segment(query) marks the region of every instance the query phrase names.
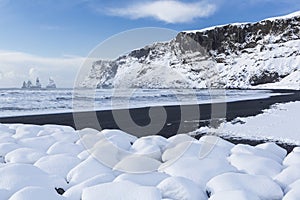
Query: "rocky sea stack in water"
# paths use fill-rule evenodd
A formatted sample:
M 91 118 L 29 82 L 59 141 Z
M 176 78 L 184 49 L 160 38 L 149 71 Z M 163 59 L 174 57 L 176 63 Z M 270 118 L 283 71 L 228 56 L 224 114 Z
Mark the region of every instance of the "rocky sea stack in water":
M 163 43 L 157 43 L 135 50 L 112 61 L 105 61 L 101 60 L 94 63 L 88 77 L 82 82 L 81 86 L 86 87 L 91 87 L 91 83 L 95 84 L 98 88 L 123 87 L 166 88 L 205 88 L 209 87 L 220 88 L 255 88 L 259 87 L 276 88 L 285 88 L 300 89 L 300 11 L 286 16 L 267 19 L 254 23 L 231 24 L 193 31 L 180 32 L 173 40 Z M 161 77 L 165 77 L 166 69 L 172 70 L 172 73 L 167 72 L 167 79 L 162 81 Z

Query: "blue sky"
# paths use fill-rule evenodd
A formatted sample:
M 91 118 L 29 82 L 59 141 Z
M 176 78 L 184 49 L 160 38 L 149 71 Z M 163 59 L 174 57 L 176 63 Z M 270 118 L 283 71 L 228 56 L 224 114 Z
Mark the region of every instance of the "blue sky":
M 195 0 L 180 0 L 166 1 L 136 0 L 122 1 L 112 0 L 108 1 L 98 0 L 0 0 L 0 87 L 19 87 L 24 78 L 38 76 L 44 77 L 52 76 L 64 87 L 71 87 L 80 64 L 93 48 L 106 39 L 121 32 L 136 28 L 151 27 L 157 27 L 171 29 L 176 31 L 200 29 L 211 26 L 236 22 L 254 22 L 265 18 L 287 14 L 295 11 L 300 10 L 299 0 L 213 0 L 209 1 Z

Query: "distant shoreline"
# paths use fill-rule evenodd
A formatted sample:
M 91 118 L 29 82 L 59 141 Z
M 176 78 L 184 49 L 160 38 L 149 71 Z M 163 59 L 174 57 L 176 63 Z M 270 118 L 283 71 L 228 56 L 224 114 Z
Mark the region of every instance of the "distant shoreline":
M 300 90 L 294 89 L 282 89 L 262 88 L 129 88 L 131 89 L 135 89 L 154 90 L 161 90 L 159 89 L 165 90 L 163 89 L 168 90 L 168 89 L 173 90 L 215 90 L 241 90 L 239 91 L 247 90 L 252 91 L 250 90 L 257 91 L 271 91 L 274 93 L 283 92 L 281 93 L 296 92 L 300 91 Z M 72 90 L 92 90 L 113 90 L 117 88 L 89 88 L 81 87 L 83 88 L 66 87 L 48 88 L 44 87 L 40 88 L 31 88 L 11 87 L 5 87 L 1 88 L 0 86 L 0 90 L 15 90 L 13 89 L 20 90 L 44 90 L 48 89 L 59 90 L 63 89 L 64 91 L 65 89 Z M 118 88 L 121 89 L 127 89 L 125 88 Z
M 70 90 L 74 88 L 20 88 L 14 87 L 12 88 L 0 88 L 0 90 Z

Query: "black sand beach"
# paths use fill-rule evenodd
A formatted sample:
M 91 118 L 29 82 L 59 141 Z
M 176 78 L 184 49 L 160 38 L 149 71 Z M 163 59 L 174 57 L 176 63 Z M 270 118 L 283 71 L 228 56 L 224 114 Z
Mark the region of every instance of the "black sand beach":
M 88 112 L 81 112 L 75 113 L 77 119 L 80 118 L 81 124 L 74 123 L 74 113 L 65 113 L 41 115 L 10 117 L 0 118 L 0 123 L 14 123 L 35 124 L 39 125 L 50 124 L 66 125 L 71 126 L 77 129 L 81 129 L 86 127 L 100 129 L 99 123 L 102 129 L 119 129 L 119 127 L 114 120 L 114 118 L 111 110 L 104 110 L 106 111 Z M 157 133 L 152 133 L 161 135 L 165 137 L 169 137 L 178 133 L 184 133 L 193 131 L 200 127 L 212 123 L 211 116 L 212 107 L 224 106 L 224 104 L 217 103 L 215 104 L 185 105 L 181 106 L 164 106 L 167 114 L 167 119 L 162 129 Z M 300 101 L 300 91 L 286 90 L 273 90 L 272 93 L 282 93 L 278 95 L 267 98 L 252 100 L 245 100 L 226 103 L 226 120 L 230 121 L 238 117 L 242 117 L 253 116 L 262 113 L 262 110 L 270 108 L 271 105 L 278 103 L 284 103 L 294 101 Z M 146 107 L 142 108 L 137 108 L 129 110 L 131 116 L 135 123 L 141 126 L 145 126 L 150 123 L 149 112 L 150 107 Z M 185 119 L 181 119 L 181 109 L 194 109 L 196 105 L 199 106 L 200 112 L 200 116 L 185 116 Z M 137 136 L 142 136 L 140 132 L 134 127 L 128 126 L 120 128 L 123 130 Z M 238 143 L 248 143 L 253 144 L 263 142 L 261 141 L 249 141 L 235 138 L 231 141 Z M 95 113 L 98 119 L 97 125 L 89 118 L 94 115 L 92 114 Z M 155 118 L 156 113 L 155 111 L 156 107 L 153 107 L 153 117 Z M 218 122 L 218 113 L 215 111 L 216 123 Z M 124 110 L 115 110 L 115 113 L 119 113 L 124 112 Z M 183 124 L 183 128 L 179 129 L 179 124 Z M 224 117 L 222 113 L 220 113 L 220 117 Z M 288 150 L 291 148 L 287 145 Z M 158 111 L 156 115 L 160 115 Z

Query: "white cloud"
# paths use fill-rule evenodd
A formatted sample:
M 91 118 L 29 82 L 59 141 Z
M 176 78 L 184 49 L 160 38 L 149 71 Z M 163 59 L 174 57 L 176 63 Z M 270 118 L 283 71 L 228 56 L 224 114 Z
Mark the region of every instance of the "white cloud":
M 49 77 L 53 77 L 57 83 L 58 87 L 72 87 L 77 74 L 80 67 L 85 58 L 81 57 L 72 57 L 50 58 L 37 56 L 21 52 L 1 51 L 0 49 L 0 70 L 1 68 L 0 77 L 0 88 L 7 87 L 20 87 L 23 81 L 30 79 L 30 80 L 34 81 L 37 76 L 41 79 L 42 84 L 46 84 Z
M 109 14 L 117 16 L 128 17 L 132 19 L 146 18 L 149 17 L 162 21 L 169 23 L 184 23 L 189 22 L 197 18 L 207 17 L 212 15 L 216 10 L 216 5 L 208 2 L 204 1 L 189 3 L 182 2 L 174 0 L 165 0 L 161 1 L 154 1 L 142 2 L 122 8 L 113 8 L 109 9 Z

